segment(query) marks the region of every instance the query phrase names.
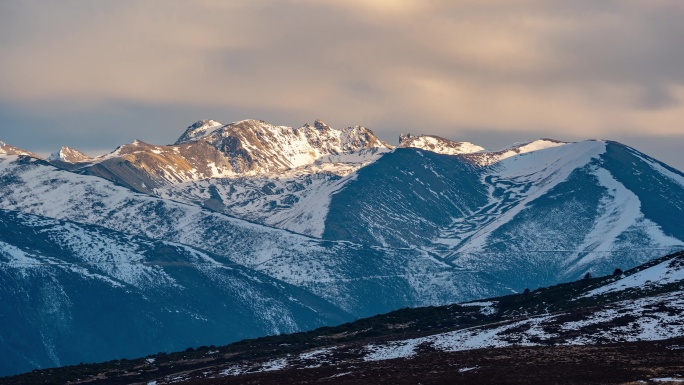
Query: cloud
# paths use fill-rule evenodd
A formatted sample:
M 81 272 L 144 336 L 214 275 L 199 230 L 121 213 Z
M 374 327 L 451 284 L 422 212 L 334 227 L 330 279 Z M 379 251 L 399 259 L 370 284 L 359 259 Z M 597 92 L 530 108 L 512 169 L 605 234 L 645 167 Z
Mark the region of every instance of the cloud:
M 69 119 L 133 105 L 151 108 L 135 108 L 134 114 L 150 114 L 171 109 L 202 112 L 217 111 L 217 119 L 274 118 L 274 123 L 294 125 L 320 117 L 337 126 L 363 124 L 393 136 L 398 129 L 433 133 L 452 138 L 475 129 L 491 132 L 548 132 L 545 136 L 612 137 L 619 135 L 684 135 L 680 122 L 684 116 L 684 7 L 680 1 L 498 0 L 476 1 L 280 1 L 133 1 L 99 2 L 71 0 L 0 2 L 0 103 L 33 113 Z

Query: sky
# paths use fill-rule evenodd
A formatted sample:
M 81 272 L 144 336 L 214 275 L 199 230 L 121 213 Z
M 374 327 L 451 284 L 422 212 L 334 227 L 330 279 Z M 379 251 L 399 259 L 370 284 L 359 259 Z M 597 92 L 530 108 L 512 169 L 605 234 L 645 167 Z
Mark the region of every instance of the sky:
M 404 0 L 291 0 L 99 1 L 95 0 L 25 1 L 0 0 L 0 141 L 45 155 L 67 145 L 95 156 L 137 139 L 156 144 L 173 143 L 189 124 L 206 117 L 226 123 L 255 117 L 279 125 L 300 126 L 320 118 L 333 127 L 363 125 L 394 145 L 400 133 L 431 134 L 459 141 L 470 141 L 491 149 L 542 137 L 564 140 L 607 139 L 623 142 L 684 171 L 684 38 L 684 3 L 680 0 L 462 0 L 458 1 Z

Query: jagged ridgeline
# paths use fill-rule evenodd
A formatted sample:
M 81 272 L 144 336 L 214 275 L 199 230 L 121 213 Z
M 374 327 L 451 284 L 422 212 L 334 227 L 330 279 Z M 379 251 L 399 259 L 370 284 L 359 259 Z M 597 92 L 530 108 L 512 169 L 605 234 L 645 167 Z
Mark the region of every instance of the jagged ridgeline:
M 3 232 L 0 247 L 1 294 L 10 318 L 19 327 L 0 330 L 0 338 L 18 348 L 7 373 L 90 360 L 89 350 L 65 351 L 66 335 L 82 348 L 98 340 L 139 341 L 132 351 L 123 344 L 100 345 L 97 360 L 153 353 L 180 345 L 221 344 L 245 337 L 301 330 L 407 307 L 437 305 L 507 294 L 582 278 L 587 272 L 596 276 L 630 268 L 684 246 L 684 231 L 678 223 L 684 212 L 684 174 L 622 144 L 605 141 L 561 142 L 544 138 L 493 152 L 473 144 L 424 135 L 402 135 L 398 148 L 383 142 L 365 127 L 333 128 L 320 121 L 294 129 L 250 119 L 225 125 L 210 119 L 191 124 L 173 145 L 154 145 L 136 141 L 97 158 L 65 147 L 48 159 L 2 143 L 0 147 L 0 204 Z M 116 313 L 116 328 L 78 321 L 93 308 L 104 310 L 109 302 Z M 209 266 L 252 296 L 242 297 L 239 290 L 206 276 Z M 266 299 L 273 301 L 276 316 L 263 320 Z M 168 323 L 176 332 L 156 335 Z M 60 301 L 32 303 L 52 295 Z M 150 336 L 134 337 L 150 329 Z M 123 311 L 130 302 L 135 311 Z

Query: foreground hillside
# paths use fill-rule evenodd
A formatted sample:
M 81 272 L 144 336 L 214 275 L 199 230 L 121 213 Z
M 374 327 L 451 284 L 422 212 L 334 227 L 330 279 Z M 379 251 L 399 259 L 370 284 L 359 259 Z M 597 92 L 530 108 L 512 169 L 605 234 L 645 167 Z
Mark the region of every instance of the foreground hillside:
M 339 326 L 322 328 L 310 332 L 248 340 L 223 347 L 205 347 L 172 354 L 160 354 L 137 360 L 127 360 L 34 372 L 0 381 L 6 384 L 77 381 L 96 384 L 153 383 L 225 384 L 234 383 L 325 383 L 356 384 L 372 382 L 441 384 L 461 380 L 470 383 L 544 384 L 548 383 L 625 384 L 638 381 L 678 380 L 684 373 L 684 251 L 660 258 L 627 272 L 599 278 L 589 278 L 532 292 L 449 306 L 401 310 Z

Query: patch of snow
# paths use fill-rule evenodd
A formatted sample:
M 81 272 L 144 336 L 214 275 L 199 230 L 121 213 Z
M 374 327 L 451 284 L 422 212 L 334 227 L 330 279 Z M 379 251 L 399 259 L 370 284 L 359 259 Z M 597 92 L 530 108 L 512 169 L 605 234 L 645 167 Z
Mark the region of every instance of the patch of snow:
M 288 363 L 287 359 L 283 358 L 282 358 L 264 362 L 262 366 L 257 372 L 265 372 L 281 370 L 287 367 Z
M 407 148 L 417 148 L 441 154 L 450 155 L 467 154 L 485 151 L 483 147 L 478 146 L 469 142 L 458 142 L 434 136 L 424 135 L 414 136 L 410 134 L 406 135 L 400 135 L 400 147 Z
M 380 345 L 371 344 L 365 347 L 368 353 L 363 357 L 364 361 L 380 361 L 401 358 L 409 358 L 415 356 L 417 346 L 423 341 L 420 339 L 415 339 L 413 340 L 407 340 L 394 342 L 390 342 Z
M 335 378 L 344 376 L 354 373 L 350 371 L 348 372 L 344 372 L 332 375 L 333 376 L 327 377 L 330 378 Z
M 497 308 L 498 302 L 494 301 L 481 301 L 479 302 L 470 302 L 460 304 L 463 306 L 475 306 L 480 307 L 479 312 L 484 315 L 492 315 L 497 313 Z
M 666 260 L 656 265 L 628 276 L 606 285 L 602 286 L 587 293 L 585 297 L 608 293 L 621 291 L 634 288 L 645 288 L 664 285 L 684 280 L 684 268 L 680 267 L 676 268 L 672 266 L 672 260 Z

